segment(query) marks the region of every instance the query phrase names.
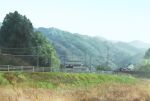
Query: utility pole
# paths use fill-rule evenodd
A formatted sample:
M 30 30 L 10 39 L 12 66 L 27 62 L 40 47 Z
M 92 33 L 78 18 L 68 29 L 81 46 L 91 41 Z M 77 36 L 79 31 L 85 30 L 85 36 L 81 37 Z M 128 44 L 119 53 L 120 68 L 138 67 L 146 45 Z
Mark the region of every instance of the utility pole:
M 66 54 L 65 53 L 60 57 L 62 58 L 61 61 L 64 66 L 66 65 Z
M 84 62 L 85 66 L 87 66 L 87 62 L 86 64 L 87 58 L 87 53 L 85 51 L 84 56 Z
M 50 50 L 50 56 L 49 63 L 50 71 L 52 71 L 52 52 Z
M 110 53 L 109 55 L 110 48 L 107 44 L 106 49 L 106 53 L 107 51 L 106 56 L 106 65 L 108 68 L 109 63 Z
M 92 69 L 92 56 L 90 54 L 90 73 Z
M 73 61 L 73 52 L 71 52 L 71 61 Z
M 39 67 L 39 50 L 37 46 L 37 67 Z

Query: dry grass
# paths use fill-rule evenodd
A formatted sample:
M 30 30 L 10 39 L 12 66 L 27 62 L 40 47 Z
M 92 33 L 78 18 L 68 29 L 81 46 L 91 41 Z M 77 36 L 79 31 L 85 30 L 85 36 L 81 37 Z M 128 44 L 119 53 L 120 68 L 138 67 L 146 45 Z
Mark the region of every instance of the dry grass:
M 0 73 L 0 101 L 150 101 L 150 82 L 146 80 L 141 81 L 141 80 L 128 76 L 121 75 L 117 75 L 95 74 L 82 74 L 60 73 L 23 73 L 19 72 L 9 73 L 5 72 L 7 73 Z
M 66 101 L 150 101 L 150 89 L 149 85 L 144 84 L 142 85 L 131 85 L 115 84 L 102 84 L 104 85 L 100 85 L 90 88 L 91 89 L 82 90 L 68 91 L 62 94 L 67 100 L 63 100 Z
M 79 88 L 77 89 L 74 88 L 74 89 L 48 90 L 44 89 L 22 88 L 16 88 L 18 87 L 12 88 L 13 87 L 7 88 L 0 88 L 0 101 L 150 101 L 150 85 L 145 83 L 146 84 L 129 85 L 125 84 L 111 84 L 105 83 L 107 84 L 102 84 L 88 88 L 83 89 Z

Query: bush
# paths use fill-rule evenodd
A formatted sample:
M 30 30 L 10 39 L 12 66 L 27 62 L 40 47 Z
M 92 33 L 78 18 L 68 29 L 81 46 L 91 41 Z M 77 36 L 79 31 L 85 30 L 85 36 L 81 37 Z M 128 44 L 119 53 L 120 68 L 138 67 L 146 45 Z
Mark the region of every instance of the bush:
M 111 67 L 102 65 L 100 65 L 96 67 L 96 70 L 105 70 L 103 71 L 111 70 Z
M 150 72 L 150 59 L 144 59 L 139 65 L 137 68 L 137 70 L 141 71 L 145 71 Z

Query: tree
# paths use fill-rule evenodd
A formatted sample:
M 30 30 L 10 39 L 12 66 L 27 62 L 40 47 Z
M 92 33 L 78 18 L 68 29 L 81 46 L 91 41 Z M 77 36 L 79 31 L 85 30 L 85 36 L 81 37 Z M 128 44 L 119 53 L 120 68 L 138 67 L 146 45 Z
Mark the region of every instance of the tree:
M 0 32 L 0 39 L 1 47 L 16 48 L 28 47 L 32 46 L 30 39 L 31 40 L 33 36 L 33 28 L 32 24 L 29 19 L 25 18 L 27 17 L 25 16 L 20 15 L 16 10 L 14 13 L 11 13 L 7 14 L 3 21 L 2 26 Z
M 150 59 L 150 47 L 145 53 L 144 59 L 145 58 L 146 59 Z
M 109 66 L 104 65 L 100 65 L 96 67 L 96 70 L 100 70 L 105 71 L 111 70 L 113 69 Z
M 52 47 L 52 43 L 51 45 L 48 40 L 43 36 L 41 32 L 36 31 L 35 33 L 34 31 L 34 35 L 32 41 L 32 42 L 34 46 L 38 46 L 36 50 L 34 50 L 36 49 L 32 50 L 32 54 L 39 55 L 39 61 L 40 61 L 39 65 L 44 66 L 48 66 L 48 65 L 56 67 L 60 66 L 59 65 L 59 61 L 56 55 L 56 52 L 53 46 Z
M 137 69 L 137 70 L 144 71 L 150 71 L 150 47 L 145 53 L 144 57 L 140 63 L 138 64 Z
M 38 32 L 34 32 L 34 30 L 32 24 L 29 19 L 25 18 L 27 17 L 25 16 L 20 15 L 16 10 L 14 13 L 11 13 L 7 14 L 3 21 L 2 26 L 0 30 L 0 45 L 3 50 L 5 49 L 11 49 L 10 51 L 6 50 L 8 51 L 8 54 L 19 55 L 31 55 L 35 56 L 31 58 L 30 59 L 26 57 L 22 57 L 20 58 L 27 62 L 31 65 L 48 66 L 52 64 L 52 60 L 56 65 L 58 64 L 59 66 L 59 61 L 56 55 L 55 49 L 53 47 L 42 34 L 43 33 Z

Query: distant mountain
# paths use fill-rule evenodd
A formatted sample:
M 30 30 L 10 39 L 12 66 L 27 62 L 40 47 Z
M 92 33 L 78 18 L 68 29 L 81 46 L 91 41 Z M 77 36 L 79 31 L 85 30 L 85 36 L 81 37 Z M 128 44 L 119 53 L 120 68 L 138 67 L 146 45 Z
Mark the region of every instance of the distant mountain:
M 0 26 L 1 28 L 2 24 L 0 21 Z
M 142 53 L 143 53 L 143 50 L 133 46 L 133 45 L 127 43 L 121 42 L 114 42 L 116 43 L 107 40 L 103 38 L 97 37 L 92 37 L 85 35 L 81 35 L 76 33 L 72 33 L 55 28 L 44 28 L 40 27 L 42 28 L 35 29 L 43 33 L 54 46 L 56 50 L 58 55 L 60 58 L 62 63 L 64 63 L 69 60 L 82 60 L 84 64 L 89 66 L 91 64 L 95 66 L 100 65 L 108 65 L 112 67 L 113 68 L 122 67 L 127 65 L 131 63 L 132 62 L 136 63 L 142 56 L 138 56 Z
M 137 47 L 136 47 L 124 42 L 116 42 L 114 45 L 121 51 L 126 51 L 124 52 L 129 53 L 133 55 L 136 53 L 140 53 L 142 49 L 140 49 Z
M 136 40 L 129 43 L 129 44 L 137 48 L 146 49 L 150 48 L 150 44 L 148 43 L 147 43 L 140 41 Z

